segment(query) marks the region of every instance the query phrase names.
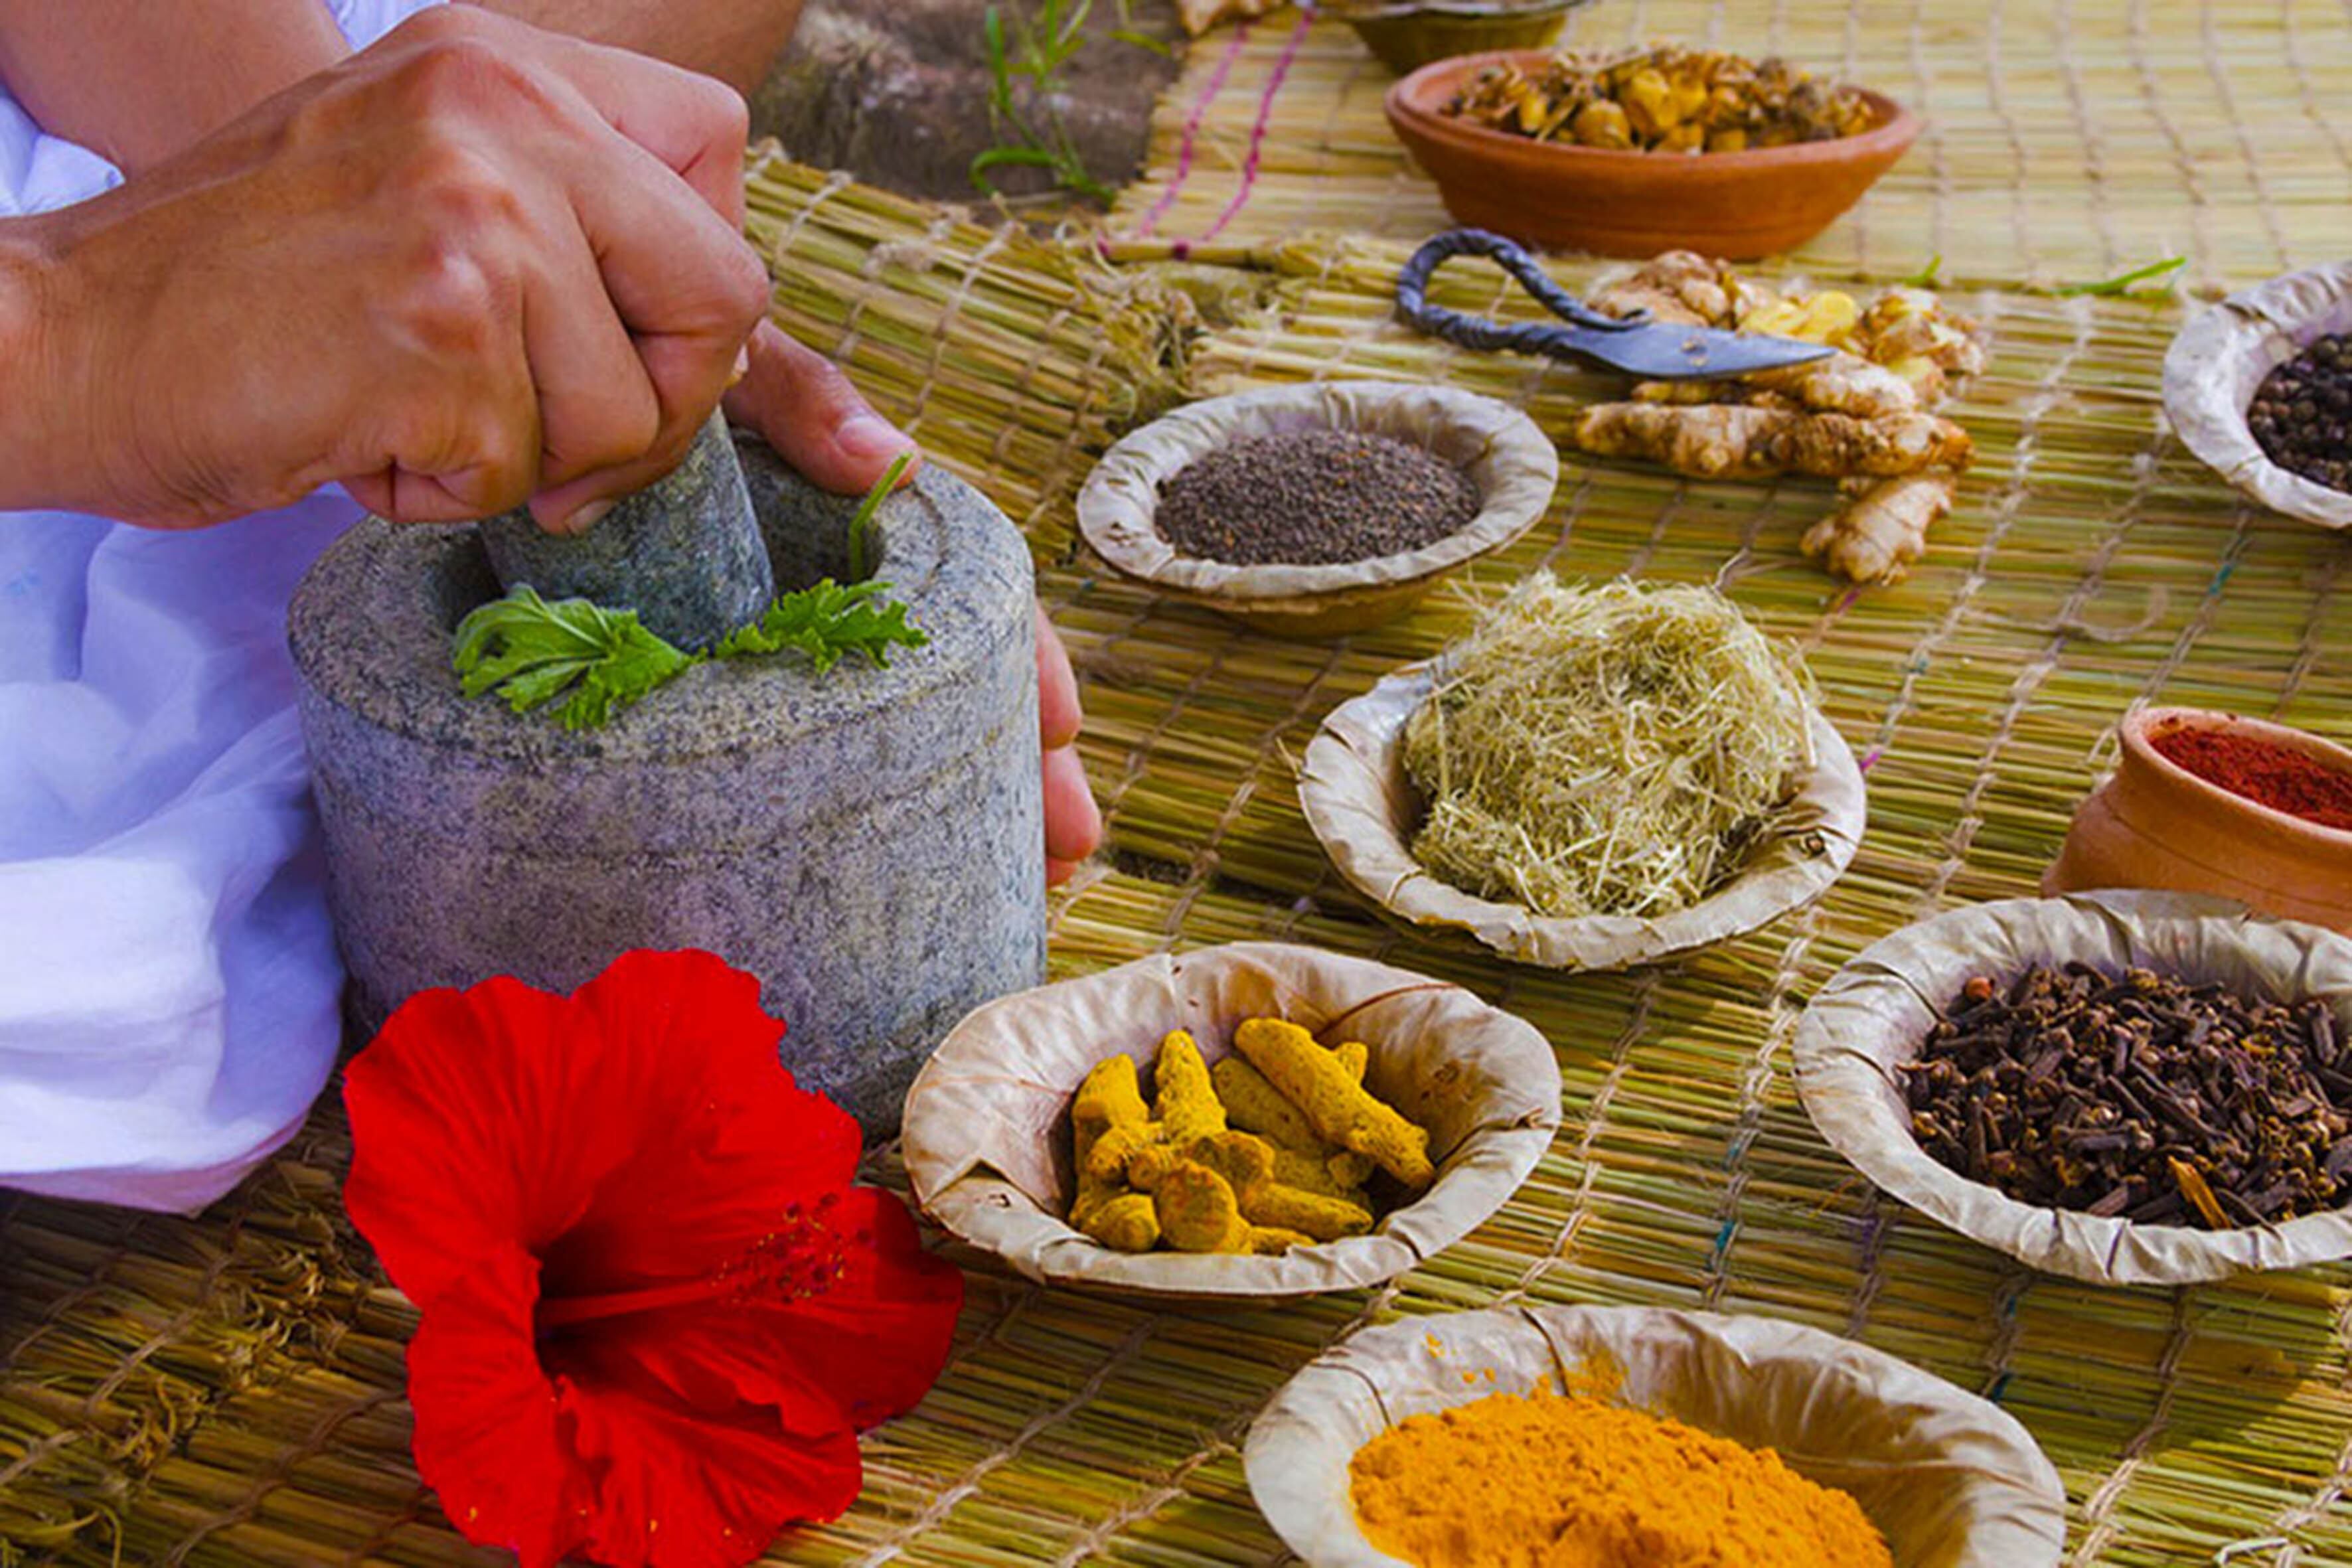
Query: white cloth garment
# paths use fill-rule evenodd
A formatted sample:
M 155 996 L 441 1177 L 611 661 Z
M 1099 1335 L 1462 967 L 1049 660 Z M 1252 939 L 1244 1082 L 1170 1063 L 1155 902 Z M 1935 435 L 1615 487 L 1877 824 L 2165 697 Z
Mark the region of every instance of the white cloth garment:
M 298 1129 L 335 1059 L 341 973 L 331 941 L 282 619 L 292 587 L 316 554 L 359 514 L 340 492 L 323 491 L 291 508 L 204 531 L 162 533 L 65 513 L 0 514 L 0 1185 L 158 1209 L 191 1210 L 215 1199 Z M 0 93 L 0 219 L 85 200 L 120 182 L 116 170 L 85 149 L 43 133 L 16 104 Z M 439 0 L 326 0 L 355 48 Z

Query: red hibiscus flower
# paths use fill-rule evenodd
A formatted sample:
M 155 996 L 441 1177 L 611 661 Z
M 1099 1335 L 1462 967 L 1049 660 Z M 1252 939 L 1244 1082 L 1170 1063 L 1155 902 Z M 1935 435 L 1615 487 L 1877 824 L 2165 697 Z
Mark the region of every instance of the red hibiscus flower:
M 921 1250 L 912 1220 L 891 1194 L 850 1185 L 861 1142 L 855 1121 L 823 1096 L 797 1089 L 775 1054 L 782 1026 L 761 1011 L 756 981 L 706 952 L 631 952 L 567 999 L 506 979 L 416 995 L 349 1066 L 344 1090 L 355 1144 L 346 1206 L 422 1316 L 407 1354 L 418 1468 L 468 1540 L 511 1548 L 526 1568 L 545 1568 L 574 1552 L 618 1568 L 702 1568 L 751 1562 L 787 1521 L 838 1517 L 863 1482 L 855 1431 L 917 1404 L 942 1368 L 962 1297 L 960 1274 Z

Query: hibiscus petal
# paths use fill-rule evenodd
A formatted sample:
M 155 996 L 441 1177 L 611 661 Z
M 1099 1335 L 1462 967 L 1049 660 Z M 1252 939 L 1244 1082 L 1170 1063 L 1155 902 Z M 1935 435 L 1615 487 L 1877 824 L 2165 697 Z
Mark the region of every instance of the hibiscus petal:
M 445 1511 L 468 1541 L 514 1550 L 524 1568 L 549 1568 L 587 1540 L 591 1491 L 588 1475 L 571 1450 L 556 1388 L 539 1365 L 532 1337 L 539 1269 L 526 1255 L 513 1251 L 479 1261 L 425 1312 L 407 1352 L 410 1398 L 415 1414 L 414 1452 L 421 1477 L 438 1493 Z
M 895 1194 L 862 1187 L 845 1193 L 827 1215 L 828 1226 L 843 1239 L 843 1273 L 822 1295 L 793 1300 L 732 1300 L 602 1320 L 562 1336 L 550 1359 L 585 1382 L 617 1379 L 655 1385 L 688 1408 L 719 1409 L 739 1401 L 772 1406 L 789 1431 L 810 1435 L 871 1425 L 910 1409 L 929 1390 L 950 1352 L 963 1293 L 963 1278 L 953 1267 L 922 1251 L 915 1225 Z
M 757 981 L 705 953 L 631 953 L 575 995 L 595 1019 L 607 1056 L 625 1063 L 624 1075 L 638 1085 L 635 1142 L 604 1177 L 580 1222 L 546 1256 L 550 1296 L 605 1293 L 709 1274 L 743 1257 L 785 1225 L 793 1205 L 806 1206 L 850 1182 L 858 1157 L 860 1135 L 855 1121 L 822 1095 L 798 1089 L 776 1057 L 780 1026 L 761 1010 Z
M 440 989 L 420 994 L 403 1005 L 346 1069 L 344 1096 L 352 1128 L 353 1161 L 345 1189 L 346 1207 L 402 1288 L 423 1307 L 484 1258 L 519 1247 L 535 1253 L 579 1219 L 604 1175 L 628 1153 L 629 1122 L 594 1088 L 600 1050 L 593 1019 L 571 1002 L 501 976 L 462 992 Z
M 787 1522 L 836 1519 L 856 1500 L 864 1479 L 855 1436 L 845 1426 L 813 1437 L 787 1435 L 770 1411 L 740 1405 L 724 1412 L 683 1410 L 656 1387 L 583 1382 L 567 1384 L 563 1397 L 583 1458 L 598 1468 L 600 1483 L 584 1552 L 610 1568 L 733 1568 L 756 1559 Z

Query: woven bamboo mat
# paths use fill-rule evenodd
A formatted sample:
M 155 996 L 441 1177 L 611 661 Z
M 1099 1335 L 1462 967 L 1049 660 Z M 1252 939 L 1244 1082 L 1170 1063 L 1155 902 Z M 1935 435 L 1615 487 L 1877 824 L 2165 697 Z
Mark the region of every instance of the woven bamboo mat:
M 1929 117 L 1923 141 L 1856 210 L 1805 247 L 1807 263 L 1901 277 L 1942 256 L 1946 276 L 1994 283 L 2091 280 L 2173 254 L 2189 256 L 2194 281 L 2249 282 L 2307 256 L 2352 247 L 2352 27 L 2336 0 L 1995 0 L 1990 4 L 1727 5 L 1724 0 L 1613 0 L 1571 16 L 1569 42 L 1603 46 L 1671 37 L 1755 55 L 1780 53 L 1822 73 L 1879 88 Z M 1435 186 L 1412 168 L 1384 122 L 1381 99 L 1394 77 L 1339 22 L 1311 24 L 1289 10 L 1204 41 L 1159 109 L 1148 177 L 1122 194 L 1111 227 L 1124 255 L 1160 254 L 1181 240 L 1195 255 L 1220 258 L 1318 230 L 1419 237 L 1445 225 Z
M 1814 485 L 1696 485 L 1622 466 L 1570 464 L 1549 522 L 1473 579 L 1496 588 L 1532 566 L 1720 583 L 1769 628 L 1805 645 L 1832 716 L 1871 763 L 1871 834 L 1853 871 L 1822 905 L 1689 963 L 1626 975 L 1564 980 L 1397 935 L 1335 882 L 1297 812 L 1289 766 L 1325 710 L 1464 624 L 1456 603 L 1336 644 L 1285 644 L 1248 635 L 1098 574 L 1070 546 L 1069 498 L 1113 433 L 1181 394 L 1319 376 L 1440 377 L 1507 396 L 1555 425 L 1580 391 L 1572 374 L 1412 342 L 1385 324 L 1384 289 L 1403 247 L 1378 240 L 1264 244 L 1257 271 L 1103 266 L 1090 247 L 995 229 L 773 161 L 753 181 L 754 229 L 776 259 L 779 312 L 1030 530 L 1046 592 L 1086 678 L 1088 765 L 1110 815 L 1111 851 L 1054 906 L 1054 967 L 1073 973 L 1170 946 L 1273 935 L 1376 955 L 1464 981 L 1541 1026 L 1560 1053 L 1568 1118 L 1555 1151 L 1495 1221 L 1393 1287 L 1262 1312 L 1155 1314 L 1036 1288 L 976 1268 L 955 1360 L 921 1409 L 868 1437 L 866 1496 L 845 1520 L 779 1543 L 773 1561 L 831 1564 L 1277 1563 L 1282 1554 L 1249 1502 L 1236 1452 L 1253 1415 L 1296 1368 L 1355 1326 L 1381 1318 L 1516 1300 L 1651 1302 L 1770 1312 L 1858 1337 L 1997 1399 L 2031 1426 L 2068 1482 L 2074 1563 L 2352 1563 L 2352 1272 L 2314 1271 L 2174 1292 L 2102 1289 L 2037 1278 L 1877 1198 L 1811 1132 L 1791 1092 L 1785 1047 L 1805 995 L 1867 940 L 1931 910 L 2031 889 L 2129 703 L 2153 698 L 2226 706 L 2352 736 L 2351 545 L 2242 508 L 2164 437 L 2152 387 L 2175 307 L 1965 290 L 1998 336 L 1993 365 L 1958 410 L 1984 449 L 1959 509 L 1901 589 L 1849 594 L 1796 558 L 1795 538 L 1826 502 Z M 454 1533 L 408 1465 L 400 1348 L 415 1320 L 340 1218 L 343 1123 L 331 1100 L 292 1150 L 196 1221 L 0 1196 L 0 1564 L 491 1563 Z M 1454 303 L 1494 307 L 1493 276 L 1446 274 Z

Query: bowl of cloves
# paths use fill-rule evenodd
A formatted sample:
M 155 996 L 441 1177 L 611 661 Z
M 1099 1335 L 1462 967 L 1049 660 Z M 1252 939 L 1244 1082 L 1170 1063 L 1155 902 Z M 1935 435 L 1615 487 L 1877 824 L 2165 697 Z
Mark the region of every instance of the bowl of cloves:
M 1807 1007 L 1793 1047 L 1800 1098 L 1822 1135 L 1883 1191 L 1958 1232 L 2045 1272 L 2110 1285 L 2176 1285 L 2352 1258 L 2352 939 L 2207 897 L 2104 890 L 2062 898 L 2000 901 L 1942 913 L 1876 942 L 1840 971 Z
M 1076 507 L 1082 537 L 1118 573 L 1276 636 L 1323 637 L 1360 630 L 1404 613 L 1450 572 L 1513 543 L 1546 513 L 1558 481 L 1559 457 L 1551 442 L 1525 413 L 1497 400 L 1451 388 L 1376 382 L 1332 382 L 1262 390 L 1195 402 L 1126 437 L 1108 452 L 1082 489 Z
M 2164 362 L 2163 394 L 2166 416 L 2189 449 L 2234 488 L 2271 510 L 2333 530 L 2352 527 L 2352 262 L 2341 262 L 2276 278 L 2230 297 L 2193 319 L 2177 335 Z

